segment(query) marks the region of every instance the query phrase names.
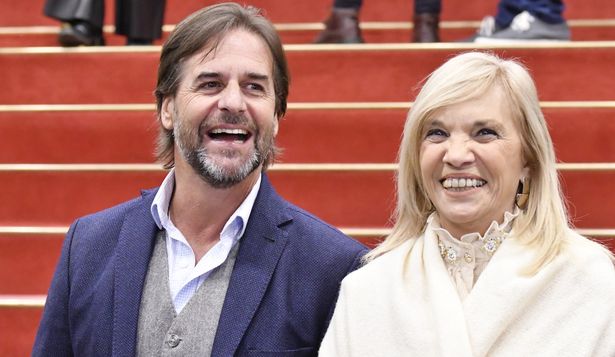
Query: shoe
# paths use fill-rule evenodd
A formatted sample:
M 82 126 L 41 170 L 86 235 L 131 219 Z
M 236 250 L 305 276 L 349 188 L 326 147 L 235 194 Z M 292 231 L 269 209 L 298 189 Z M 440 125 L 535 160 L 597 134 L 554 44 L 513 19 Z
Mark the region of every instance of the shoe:
M 93 25 L 83 21 L 71 23 L 63 23 L 59 33 L 58 40 L 61 45 L 65 47 L 86 46 L 102 46 L 105 44 L 102 34 L 102 29 L 94 27 Z
M 485 36 L 481 35 L 477 36 L 474 42 L 479 43 L 506 43 L 532 41 L 541 41 L 545 42 L 560 41 L 570 41 L 570 31 L 566 22 L 555 24 L 549 24 L 535 17 L 528 12 L 524 11 L 513 18 L 510 26 L 506 28 L 494 32 L 490 35 Z
M 314 43 L 363 43 L 364 41 L 361 35 L 361 31 L 359 27 L 358 13 L 358 9 L 350 8 L 333 8 L 332 12 L 328 19 L 325 22 L 325 29 L 321 32 L 318 35 L 314 41 Z
M 469 42 L 467 43 L 475 42 L 478 37 L 491 37 L 495 33 L 502 29 L 496 24 L 494 16 L 485 16 L 481 21 L 480 25 L 475 34 L 471 36 L 457 41 L 458 42 Z
M 412 41 L 416 43 L 421 43 L 440 42 L 439 35 L 439 14 L 424 13 L 422 14 L 415 14 L 413 24 L 413 36 Z

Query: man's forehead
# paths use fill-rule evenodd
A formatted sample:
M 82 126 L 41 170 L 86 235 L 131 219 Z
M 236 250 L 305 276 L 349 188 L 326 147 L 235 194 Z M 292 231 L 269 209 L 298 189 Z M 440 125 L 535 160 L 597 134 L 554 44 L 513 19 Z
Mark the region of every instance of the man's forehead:
M 262 37 L 258 35 L 243 29 L 236 29 L 220 35 L 213 37 L 194 54 L 186 60 L 199 64 L 215 60 L 219 55 L 224 56 L 232 55 L 245 57 L 250 60 L 256 62 L 260 61 L 269 64 L 273 63 L 273 57 L 269 47 Z

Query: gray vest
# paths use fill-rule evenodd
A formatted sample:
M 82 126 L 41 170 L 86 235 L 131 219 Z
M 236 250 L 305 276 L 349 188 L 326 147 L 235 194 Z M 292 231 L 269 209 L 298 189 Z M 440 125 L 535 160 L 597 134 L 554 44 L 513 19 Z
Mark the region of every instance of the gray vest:
M 142 295 L 138 325 L 137 356 L 149 357 L 154 356 L 210 356 L 222 307 L 237 253 L 239 244 L 235 244 L 225 262 L 213 271 L 198 289 L 179 314 L 176 314 L 172 301 L 169 285 L 168 262 L 165 240 L 166 232 L 163 231 L 157 235 L 153 254 L 150 262 Z

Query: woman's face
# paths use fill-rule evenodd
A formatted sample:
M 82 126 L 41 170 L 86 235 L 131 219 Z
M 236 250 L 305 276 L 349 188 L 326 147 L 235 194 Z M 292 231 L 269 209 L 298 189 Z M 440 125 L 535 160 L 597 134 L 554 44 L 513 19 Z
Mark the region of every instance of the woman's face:
M 484 233 L 493 220 L 501 222 L 505 211 L 512 211 L 516 192 L 520 179 L 527 176 L 529 172 L 522 154 L 521 140 L 502 90 L 496 86 L 483 95 L 476 99 L 442 108 L 425 124 L 421 138 L 420 155 L 421 174 L 427 194 L 438 213 L 441 225 L 454 236 L 459 238 L 464 234 L 474 232 Z

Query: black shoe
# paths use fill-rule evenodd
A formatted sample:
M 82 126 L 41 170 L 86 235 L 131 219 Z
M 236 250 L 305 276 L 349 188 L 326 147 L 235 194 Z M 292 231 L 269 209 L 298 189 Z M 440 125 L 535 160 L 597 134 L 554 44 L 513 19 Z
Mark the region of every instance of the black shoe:
M 325 22 L 325 29 L 321 32 L 318 35 L 314 41 L 314 43 L 364 43 L 363 39 L 361 35 L 361 31 L 359 26 L 358 13 L 358 9 L 350 8 L 333 8 L 332 12 L 328 19 Z
M 147 39 L 134 38 L 128 37 L 127 40 L 126 45 L 131 46 L 142 46 L 151 45 L 153 44 L 153 40 Z
M 94 27 L 93 25 L 83 21 L 71 23 L 63 23 L 61 30 L 60 29 L 58 40 L 61 45 L 65 47 L 86 46 L 102 46 L 105 44 L 102 34 L 102 29 Z

